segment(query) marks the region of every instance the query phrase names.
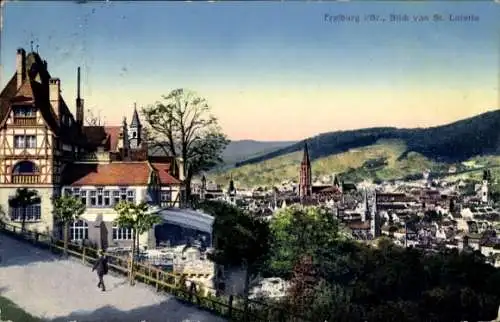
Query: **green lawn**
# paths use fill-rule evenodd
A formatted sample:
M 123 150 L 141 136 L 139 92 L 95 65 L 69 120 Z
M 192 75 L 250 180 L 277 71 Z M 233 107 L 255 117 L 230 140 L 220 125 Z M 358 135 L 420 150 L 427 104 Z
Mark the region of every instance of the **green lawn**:
M 26 322 L 41 322 L 44 321 L 38 318 L 34 317 L 20 308 L 14 303 L 8 299 L 0 296 L 0 321 Z

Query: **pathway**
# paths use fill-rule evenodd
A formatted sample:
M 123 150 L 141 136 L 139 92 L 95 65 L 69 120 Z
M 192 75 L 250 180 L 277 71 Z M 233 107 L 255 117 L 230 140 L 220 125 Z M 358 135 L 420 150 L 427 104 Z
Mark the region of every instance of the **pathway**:
M 105 276 L 107 291 L 103 292 L 97 289 L 97 277 L 90 267 L 84 265 L 76 259 L 61 259 L 47 251 L 41 250 L 26 243 L 18 241 L 0 233 L 0 294 L 11 300 L 24 310 L 47 321 L 60 322 L 76 321 L 81 322 L 93 321 L 152 322 L 221 322 L 226 320 L 209 313 L 181 303 L 171 296 L 158 293 L 144 285 L 138 284 L 133 287 L 126 282 L 125 278 L 109 275 Z

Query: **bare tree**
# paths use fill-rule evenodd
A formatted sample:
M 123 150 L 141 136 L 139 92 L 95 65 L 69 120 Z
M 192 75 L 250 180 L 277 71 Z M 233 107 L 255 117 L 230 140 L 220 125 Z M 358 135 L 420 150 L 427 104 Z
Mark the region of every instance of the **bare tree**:
M 85 125 L 88 126 L 104 126 L 105 122 L 101 115 L 99 110 L 96 116 L 91 109 L 87 109 L 86 111 L 85 118 Z
M 183 168 L 185 176 L 186 192 L 186 199 L 189 200 L 191 193 L 190 185 L 193 176 L 203 171 L 207 171 L 222 161 L 221 155 L 229 141 L 219 126 L 217 118 L 211 114 L 211 110 L 206 100 L 195 93 L 184 89 L 175 89 L 167 95 L 162 97 L 164 101 L 153 104 L 141 110 L 149 127 L 150 143 L 153 147 L 161 148 L 165 154 L 174 157 L 179 157 L 183 159 Z

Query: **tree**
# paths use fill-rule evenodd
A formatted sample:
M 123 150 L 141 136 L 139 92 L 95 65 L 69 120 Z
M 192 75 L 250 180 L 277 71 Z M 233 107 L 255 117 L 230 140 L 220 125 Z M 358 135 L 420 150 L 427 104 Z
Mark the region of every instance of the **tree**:
M 271 275 L 276 275 L 284 278 L 289 277 L 294 268 L 294 266 L 302 254 L 310 254 L 315 261 L 322 261 L 324 251 L 330 250 L 338 241 L 347 240 L 351 237 L 340 227 L 338 222 L 328 210 L 317 207 L 311 207 L 293 206 L 278 211 L 270 222 L 271 238 L 271 247 L 268 267 Z
M 259 271 L 264 263 L 268 254 L 269 248 L 270 233 L 268 223 L 258 218 L 254 217 L 234 206 L 225 202 L 213 201 L 204 201 L 198 206 L 206 212 L 215 217 L 213 228 L 213 235 L 216 242 L 216 249 L 212 259 L 219 264 L 227 266 L 244 266 L 245 272 L 245 280 L 244 289 L 245 295 L 248 295 L 250 279 L 253 275 Z
M 97 115 L 94 114 L 91 109 L 87 109 L 85 115 L 85 122 L 86 126 L 103 126 L 105 122 L 104 121 L 101 117 L 100 112 L 100 110 Z
M 176 158 L 180 157 L 183 161 L 183 170 L 185 177 L 186 199 L 190 201 L 192 177 L 202 171 L 207 171 L 222 161 L 221 155 L 229 142 L 225 134 L 221 130 L 217 118 L 210 114 L 211 110 L 206 100 L 193 92 L 182 89 L 176 89 L 162 97 L 164 102 L 158 102 L 141 110 L 149 127 L 151 141 L 150 145 L 161 148 L 165 154 Z
M 138 242 L 140 235 L 148 231 L 156 224 L 161 223 L 161 218 L 156 214 L 150 213 L 149 205 L 144 202 L 137 204 L 127 201 L 121 201 L 113 207 L 118 214 L 117 218 L 115 221 L 116 225 L 121 228 L 131 229 L 132 231 L 131 261 L 130 276 L 130 284 L 134 285 L 134 268 L 136 257 L 136 241 Z
M 25 230 L 26 220 L 27 207 L 35 204 L 40 202 L 40 199 L 36 190 L 33 190 L 25 188 L 18 188 L 14 197 L 10 202 L 11 206 L 18 208 L 18 207 L 22 208 L 22 215 L 21 221 L 22 219 L 21 228 L 22 232 L 26 231 Z
M 80 198 L 72 195 L 63 195 L 58 197 L 54 201 L 54 213 L 55 219 L 62 223 L 63 227 L 64 250 L 64 254 L 67 255 L 68 244 L 69 238 L 69 227 L 70 223 L 79 219 L 81 215 L 85 212 L 86 207 Z

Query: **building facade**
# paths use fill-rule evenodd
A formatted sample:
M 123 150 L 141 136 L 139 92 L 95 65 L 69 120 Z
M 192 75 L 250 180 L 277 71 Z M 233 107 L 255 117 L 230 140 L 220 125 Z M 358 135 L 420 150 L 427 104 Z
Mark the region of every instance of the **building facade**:
M 113 206 L 122 199 L 137 202 L 145 201 L 158 209 L 182 206 L 184 189 L 183 185 L 182 160 L 168 157 L 153 157 L 148 155 L 148 148 L 136 107 L 129 125 L 125 118 L 120 126 L 84 126 L 84 101 L 80 96 L 80 68 L 77 73 L 78 85 L 74 116 L 61 95 L 61 81 L 49 74 L 47 64 L 35 51 L 27 54 L 24 49 L 18 49 L 16 56 L 16 71 L 0 94 L 0 203 L 3 215 L 2 220 L 19 226 L 24 215 L 26 223 L 26 228 L 44 233 L 60 233 L 61 228 L 55 222 L 53 216 L 53 198 L 63 193 L 79 196 L 88 208 L 80 220 L 71 225 L 70 234 L 72 240 L 90 240 L 104 246 L 130 243 L 131 231 L 112 225 L 116 215 Z M 27 188 L 37 192 L 35 203 L 20 210 L 12 201 L 19 188 Z

